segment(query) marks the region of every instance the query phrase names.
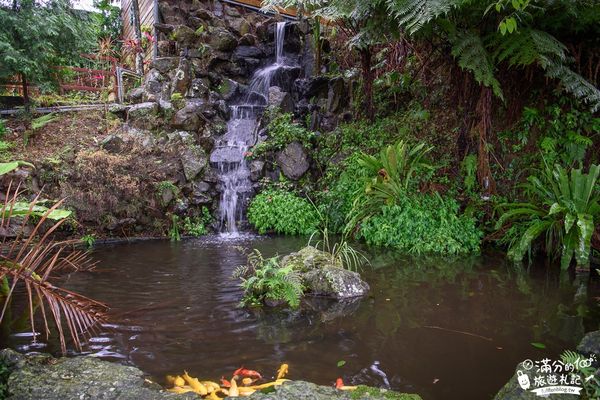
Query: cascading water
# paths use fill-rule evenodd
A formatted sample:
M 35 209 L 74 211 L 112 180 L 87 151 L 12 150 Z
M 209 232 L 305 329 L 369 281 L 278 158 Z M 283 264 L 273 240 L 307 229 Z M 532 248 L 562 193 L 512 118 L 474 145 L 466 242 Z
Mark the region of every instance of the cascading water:
M 240 104 L 230 106 L 231 112 L 231 117 L 227 125 L 227 133 L 221 138 L 211 156 L 211 163 L 217 167 L 221 194 L 219 206 L 220 226 L 220 233 L 235 237 L 238 232 L 238 225 L 243 221 L 245 204 L 252 191 L 252 183 L 250 179 L 250 171 L 245 157 L 248 150 L 255 142 L 255 136 L 258 118 L 268 103 L 269 91 L 273 77 L 280 68 L 285 67 L 286 62 L 283 50 L 285 35 L 285 22 L 278 22 L 275 33 L 276 51 L 276 58 L 274 63 L 256 72 L 249 84 L 246 95 Z

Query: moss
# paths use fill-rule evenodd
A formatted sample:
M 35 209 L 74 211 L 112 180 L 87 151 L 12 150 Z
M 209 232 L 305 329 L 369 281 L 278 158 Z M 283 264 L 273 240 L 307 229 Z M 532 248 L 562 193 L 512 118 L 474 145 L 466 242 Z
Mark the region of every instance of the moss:
M 382 398 L 392 400 L 422 400 L 420 396 L 416 394 L 410 394 L 394 392 L 383 389 L 376 388 L 360 385 L 357 389 L 353 391 L 351 395 L 351 399 L 363 399 L 371 397 L 379 399 Z

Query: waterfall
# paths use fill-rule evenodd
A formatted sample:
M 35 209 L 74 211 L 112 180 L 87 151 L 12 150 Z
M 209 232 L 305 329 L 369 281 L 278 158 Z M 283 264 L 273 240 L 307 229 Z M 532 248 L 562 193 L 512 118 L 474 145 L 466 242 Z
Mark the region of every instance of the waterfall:
M 252 183 L 250 179 L 250 171 L 246 158 L 246 152 L 255 142 L 255 134 L 258 118 L 268 103 L 268 94 L 272 79 L 277 70 L 285 66 L 286 62 L 283 50 L 285 35 L 285 22 L 278 22 L 275 30 L 276 55 L 275 62 L 268 66 L 255 72 L 248 86 L 248 90 L 242 101 L 238 104 L 230 106 L 231 116 L 227 124 L 227 132 L 217 143 L 215 149 L 211 155 L 211 163 L 216 166 L 218 172 L 219 188 L 221 193 L 219 207 L 220 233 L 237 237 L 239 226 L 244 220 L 245 204 L 252 193 Z

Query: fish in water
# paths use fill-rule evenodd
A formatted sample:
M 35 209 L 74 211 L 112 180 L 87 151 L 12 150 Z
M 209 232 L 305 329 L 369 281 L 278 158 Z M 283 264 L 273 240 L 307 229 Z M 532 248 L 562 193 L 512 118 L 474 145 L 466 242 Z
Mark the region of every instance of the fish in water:
M 384 372 L 378 367 L 380 366 L 380 362 L 378 361 L 374 361 L 374 362 L 369 368 L 373 373 L 381 377 L 383 381 L 386 388 L 390 388 L 390 384 L 387 376 L 385 372 Z
M 234 377 L 235 376 L 247 377 L 255 379 L 262 379 L 262 378 L 261 374 L 256 371 L 246 369 L 242 366 L 233 373 Z

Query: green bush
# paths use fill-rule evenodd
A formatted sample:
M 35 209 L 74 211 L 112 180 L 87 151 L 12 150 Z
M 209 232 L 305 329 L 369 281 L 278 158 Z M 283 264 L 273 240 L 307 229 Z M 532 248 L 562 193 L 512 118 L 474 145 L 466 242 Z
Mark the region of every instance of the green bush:
M 359 234 L 368 244 L 393 248 L 410 253 L 426 253 L 449 254 L 472 253 L 478 252 L 482 235 L 481 231 L 476 228 L 475 219 L 459 214 L 459 205 L 453 200 L 436 195 L 416 195 L 399 197 L 394 205 L 384 206 L 380 213 L 365 220 L 361 225 Z
M 256 196 L 249 205 L 248 212 L 248 221 L 257 229 L 260 234 L 264 234 L 270 231 L 290 235 L 309 235 L 316 231 L 319 224 L 319 219 L 318 214 L 312 204 L 305 199 L 301 198 L 294 194 L 280 189 L 267 189 Z

